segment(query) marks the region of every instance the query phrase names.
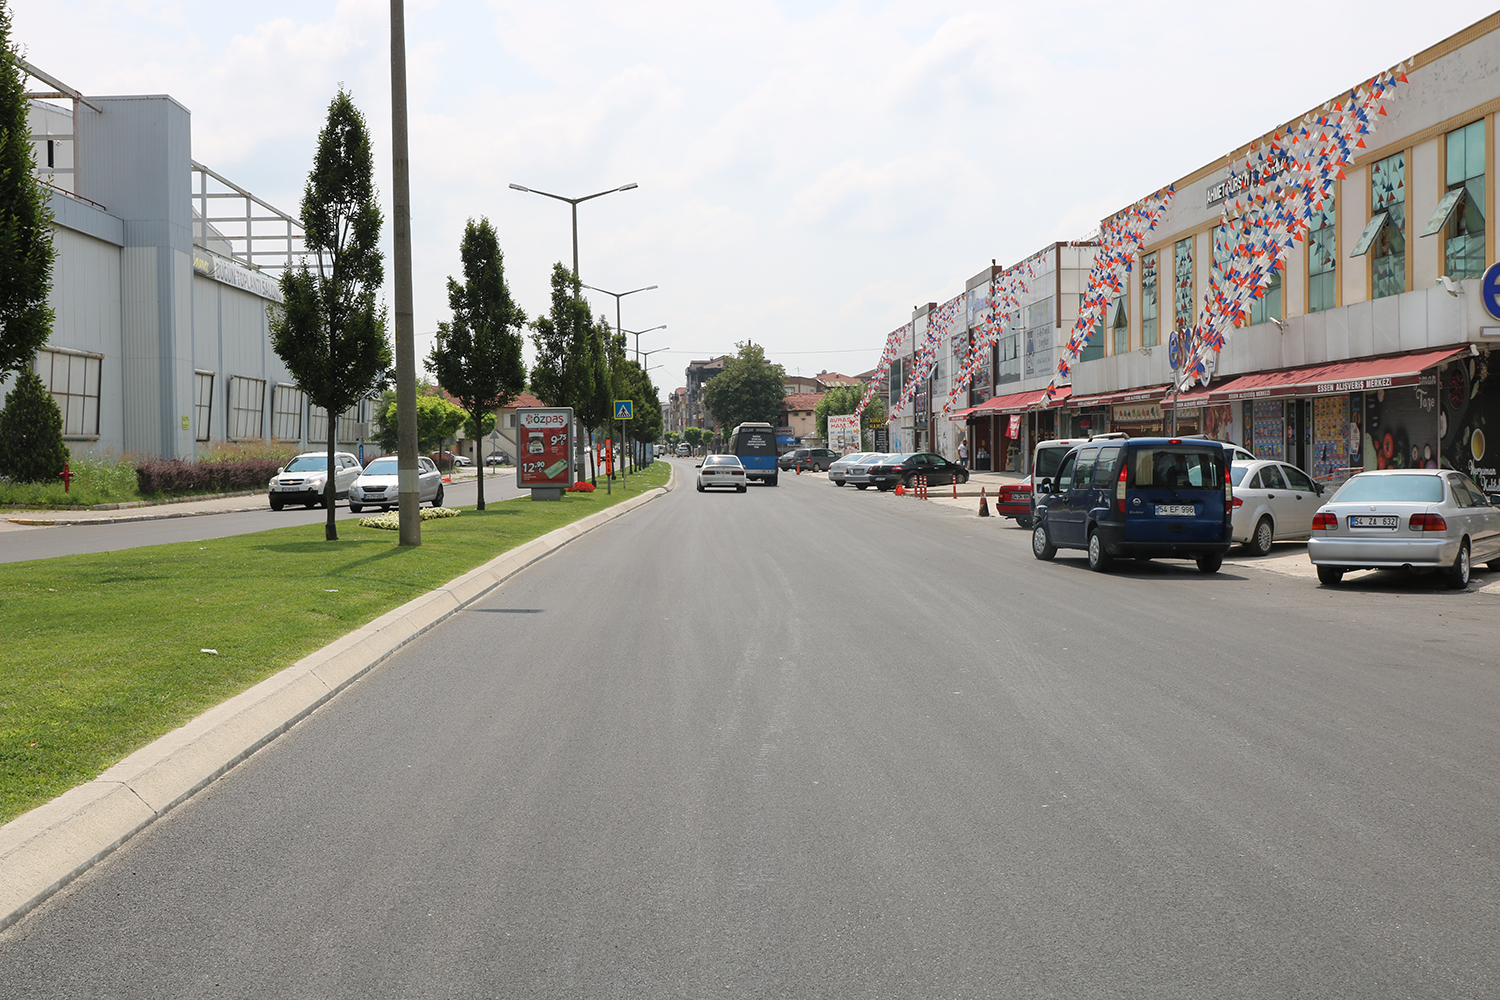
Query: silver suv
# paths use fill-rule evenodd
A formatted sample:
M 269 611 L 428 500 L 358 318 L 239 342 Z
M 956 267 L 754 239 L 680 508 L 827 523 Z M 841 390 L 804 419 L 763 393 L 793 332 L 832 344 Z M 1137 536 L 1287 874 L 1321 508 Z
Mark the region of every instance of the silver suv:
M 328 453 L 323 450 L 298 454 L 269 481 L 269 502 L 272 510 L 281 510 L 285 504 L 303 504 L 310 507 L 325 505 L 325 487 L 328 481 Z M 355 455 L 345 452 L 333 452 L 335 500 L 346 498 L 349 489 L 363 471 Z

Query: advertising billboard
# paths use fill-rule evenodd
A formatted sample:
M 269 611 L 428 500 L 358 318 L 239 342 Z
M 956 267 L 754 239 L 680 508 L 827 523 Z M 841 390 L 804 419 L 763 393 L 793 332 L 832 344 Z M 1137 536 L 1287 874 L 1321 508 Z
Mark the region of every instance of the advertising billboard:
M 828 447 L 842 454 L 859 450 L 861 446 L 860 435 L 860 419 L 859 415 L 828 415 L 827 420 L 829 441 Z
M 516 412 L 517 448 L 519 453 L 516 457 L 517 485 L 523 489 L 564 490 L 573 483 L 573 409 L 568 407 L 518 408 Z

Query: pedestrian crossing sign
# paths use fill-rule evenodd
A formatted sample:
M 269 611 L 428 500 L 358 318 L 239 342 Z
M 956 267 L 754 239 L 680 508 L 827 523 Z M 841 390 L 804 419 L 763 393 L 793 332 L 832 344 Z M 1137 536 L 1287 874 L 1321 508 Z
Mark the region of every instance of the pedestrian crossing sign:
M 626 420 L 633 419 L 633 401 L 629 400 L 618 400 L 614 402 L 614 419 L 619 420 Z

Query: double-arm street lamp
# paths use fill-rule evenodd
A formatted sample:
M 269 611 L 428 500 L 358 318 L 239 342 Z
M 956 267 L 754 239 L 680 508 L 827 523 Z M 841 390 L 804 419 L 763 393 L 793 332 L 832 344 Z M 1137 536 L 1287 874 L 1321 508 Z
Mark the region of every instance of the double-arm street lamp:
M 513 183 L 509 184 L 509 188 L 525 193 L 533 193 L 546 197 L 569 203 L 572 209 L 573 261 L 573 273 L 576 280 L 579 276 L 577 216 L 577 207 L 579 203 L 613 193 L 620 192 L 636 188 L 637 184 L 633 182 L 625 185 L 577 198 L 570 198 L 534 189 Z
M 581 287 L 615 297 L 617 304 L 617 333 L 623 333 L 621 322 L 620 300 L 628 295 L 643 291 L 657 289 L 658 285 L 646 286 L 621 293 L 617 293 L 594 286 L 582 284 Z M 637 341 L 637 352 L 639 355 Z
M 636 338 L 635 345 L 636 360 L 638 363 L 643 355 L 639 348 L 639 338 L 642 334 L 667 328 L 666 323 L 640 331 L 620 331 L 623 333 L 632 335 Z M 645 357 L 654 352 L 644 352 Z

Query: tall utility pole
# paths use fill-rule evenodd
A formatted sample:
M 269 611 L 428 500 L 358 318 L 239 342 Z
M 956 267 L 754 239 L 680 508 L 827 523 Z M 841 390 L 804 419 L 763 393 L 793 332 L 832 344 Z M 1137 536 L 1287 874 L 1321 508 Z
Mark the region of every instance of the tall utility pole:
M 632 182 L 619 187 L 576 198 L 571 198 L 538 190 L 513 183 L 508 184 L 509 188 L 525 193 L 533 193 L 546 197 L 569 203 L 572 211 L 573 269 L 574 279 L 579 279 L 578 241 L 577 228 L 577 207 L 579 203 L 609 194 L 637 188 L 637 183 Z
M 403 546 L 421 545 L 421 528 L 417 452 L 414 323 L 411 250 L 407 100 L 403 0 L 391 0 L 391 84 L 392 88 L 394 284 L 395 314 L 395 339 L 398 447 L 399 544 Z

